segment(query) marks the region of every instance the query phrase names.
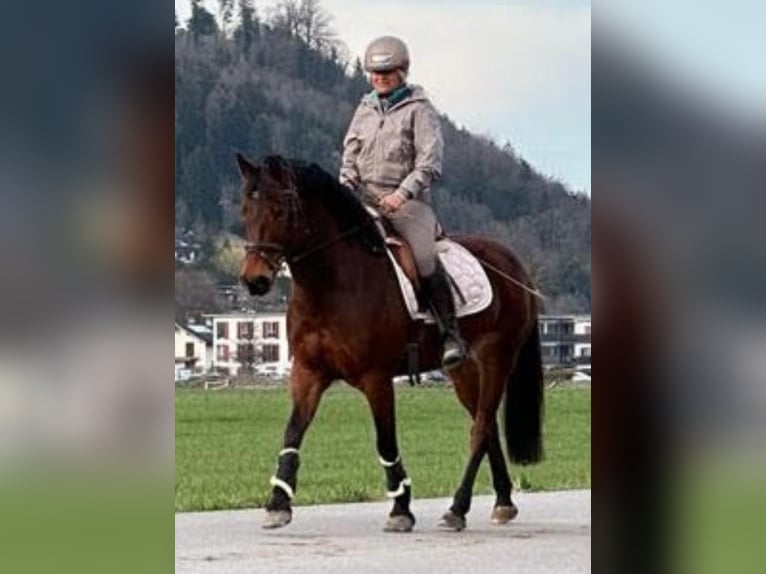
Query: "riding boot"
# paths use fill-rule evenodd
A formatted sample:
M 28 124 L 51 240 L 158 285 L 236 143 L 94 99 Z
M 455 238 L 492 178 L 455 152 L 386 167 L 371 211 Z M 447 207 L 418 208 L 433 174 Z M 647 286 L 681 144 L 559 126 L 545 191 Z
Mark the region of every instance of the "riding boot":
M 442 341 L 443 348 L 442 363 L 443 368 L 451 368 L 462 362 L 467 357 L 467 347 L 460 335 L 453 296 L 445 270 L 438 264 L 436 270 L 429 276 L 421 278 L 422 292 L 434 316 Z

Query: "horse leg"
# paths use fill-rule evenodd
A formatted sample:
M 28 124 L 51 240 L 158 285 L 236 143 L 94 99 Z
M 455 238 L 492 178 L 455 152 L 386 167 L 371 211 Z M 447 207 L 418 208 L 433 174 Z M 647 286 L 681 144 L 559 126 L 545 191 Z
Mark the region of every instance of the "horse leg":
M 461 482 L 453 498 L 453 504 L 441 519 L 440 526 L 454 530 L 463 530 L 466 525 L 466 514 L 470 511 L 473 487 L 477 473 L 484 455 L 492 451 L 490 459 L 494 485 L 498 489 L 498 499 L 503 505 L 506 498 L 510 499 L 509 477 L 502 456 L 499 440 L 492 441 L 493 430 L 497 435 L 496 413 L 504 392 L 504 386 L 500 384 L 502 378 L 498 376 L 498 372 L 504 372 L 500 353 L 490 354 L 485 352 L 477 362 L 479 379 L 478 392 L 476 390 L 476 369 L 467 366 L 454 374 L 458 395 L 464 403 L 468 402 L 473 408 L 474 420 L 471 431 L 471 453 Z M 467 379 L 473 374 L 473 378 L 458 384 L 461 379 Z M 502 471 L 498 463 L 498 459 L 503 463 Z M 465 401 L 460 395 L 466 396 Z
M 294 365 L 291 376 L 291 388 L 293 408 L 284 432 L 283 449 L 279 452 L 277 472 L 270 480 L 273 487 L 271 498 L 266 505 L 266 516 L 262 526 L 267 529 L 283 527 L 290 523 L 292 516 L 291 501 L 295 494 L 297 483 L 297 473 L 299 466 L 299 451 L 304 435 L 316 412 L 322 394 L 330 384 L 329 378 L 299 365 Z
M 512 482 L 500 443 L 498 428 L 496 418 L 492 425 L 492 433 L 487 452 L 490 463 L 493 485 L 496 495 L 496 500 L 491 517 L 492 522 L 496 524 L 505 524 L 514 518 L 518 512 L 511 499 Z M 466 368 L 462 369 L 451 377 L 458 397 L 461 403 L 475 420 L 478 407 L 479 396 L 478 373 L 477 369 L 470 369 L 466 364 Z
M 459 486 L 453 498 L 453 503 L 448 511 L 442 516 L 439 526 L 458 531 L 465 529 L 466 525 L 466 514 L 470 511 L 473 487 L 478 470 L 489 445 L 488 423 L 479 415 L 474 421 L 471 432 L 471 454 Z
M 398 448 L 396 432 L 394 390 L 390 378 L 369 377 L 362 383 L 362 388 L 371 410 L 376 430 L 377 450 L 380 462 L 384 468 L 387 486 L 387 496 L 393 500 L 393 507 L 383 529 L 389 532 L 407 532 L 411 531 L 415 523 L 414 515 L 410 512 L 411 492 L 411 482 L 404 468 Z

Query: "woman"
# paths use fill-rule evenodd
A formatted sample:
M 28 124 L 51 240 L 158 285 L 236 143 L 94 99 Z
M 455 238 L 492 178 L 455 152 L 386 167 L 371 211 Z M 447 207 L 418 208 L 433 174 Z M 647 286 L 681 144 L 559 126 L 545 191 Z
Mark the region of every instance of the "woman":
M 355 113 L 345 138 L 340 178 L 341 183 L 355 191 L 364 201 L 380 210 L 396 231 L 411 247 L 421 281 L 422 293 L 433 313 L 443 341 L 442 365 L 446 368 L 455 366 L 466 358 L 466 346 L 459 334 L 453 298 L 446 274 L 438 263 L 435 248 L 436 218 L 429 204 L 430 187 L 441 175 L 443 145 L 438 114 L 421 87 L 406 83 L 410 62 L 407 46 L 399 38 L 384 36 L 373 41 L 365 51 L 364 64 L 374 91 L 363 97 Z

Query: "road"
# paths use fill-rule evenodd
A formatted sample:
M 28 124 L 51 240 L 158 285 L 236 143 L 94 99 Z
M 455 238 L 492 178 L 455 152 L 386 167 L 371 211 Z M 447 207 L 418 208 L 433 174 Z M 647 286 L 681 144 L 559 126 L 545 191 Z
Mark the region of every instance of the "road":
M 589 573 L 591 569 L 591 491 L 585 490 L 544 493 L 516 493 L 513 498 L 520 510 L 519 516 L 507 526 L 497 526 L 490 523 L 489 518 L 494 498 L 490 496 L 475 496 L 466 531 L 460 532 L 443 531 L 436 526 L 439 518 L 449 506 L 450 499 L 414 500 L 411 508 L 418 521 L 413 532 L 408 534 L 384 533 L 381 529 L 389 508 L 389 502 L 327 505 L 294 508 L 293 523 L 282 529 L 267 531 L 260 528 L 263 510 L 226 511 L 176 514 L 175 573 L 198 574 L 272 574 L 308 573 L 357 574 L 396 573 L 481 574 L 497 572 L 518 574 Z

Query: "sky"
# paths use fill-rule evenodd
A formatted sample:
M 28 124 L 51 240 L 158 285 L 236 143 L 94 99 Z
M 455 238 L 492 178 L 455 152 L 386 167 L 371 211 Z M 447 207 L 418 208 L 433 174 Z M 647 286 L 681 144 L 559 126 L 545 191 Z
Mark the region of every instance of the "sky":
M 609 0 L 598 5 L 596 28 L 608 28 L 613 37 L 618 37 L 677 84 L 683 86 L 690 94 L 700 93 L 723 110 L 737 113 L 763 123 L 766 98 L 766 74 L 763 61 L 766 56 L 766 35 L 763 30 L 766 19 L 766 2 L 758 0 Z
M 590 2 L 577 0 L 502 1 L 495 0 L 321 0 L 321 4 L 332 17 L 332 25 L 348 48 L 352 59 L 361 56 L 370 40 L 382 35 L 396 35 L 408 43 L 411 59 L 410 81 L 423 86 L 437 108 L 458 125 L 474 133 L 487 136 L 502 145 L 507 142 L 538 171 L 562 182 L 571 190 L 590 193 L 591 159 L 590 155 L 591 91 L 590 52 L 591 24 Z M 188 0 L 174 0 L 179 22 L 186 22 L 190 11 Z M 255 0 L 256 11 L 263 17 L 275 1 Z M 217 15 L 217 1 L 208 0 L 204 3 L 210 11 Z

